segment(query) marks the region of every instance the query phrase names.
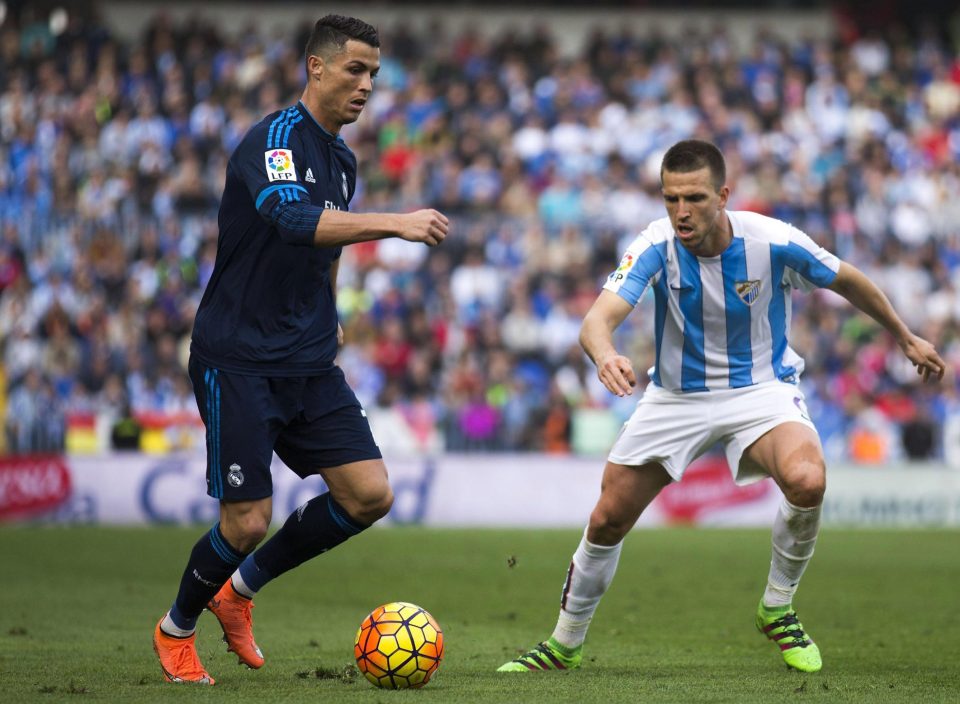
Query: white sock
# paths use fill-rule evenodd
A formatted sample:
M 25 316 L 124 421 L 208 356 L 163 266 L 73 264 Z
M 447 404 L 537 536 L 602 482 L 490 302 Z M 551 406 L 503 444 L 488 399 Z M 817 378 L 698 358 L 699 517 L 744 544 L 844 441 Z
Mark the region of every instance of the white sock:
M 569 648 L 576 648 L 583 643 L 591 620 L 601 598 L 611 583 L 616 570 L 623 542 L 610 546 L 595 545 L 588 541 L 585 534 L 574 554 L 564 586 L 559 617 L 552 637 L 562 645 Z
M 245 583 L 239 569 L 232 574 L 231 578 L 231 582 L 234 590 L 239 594 L 252 600 L 256 592 Z
M 809 561 L 813 554 L 820 524 L 821 506 L 807 508 L 795 506 L 784 499 L 774 521 L 772 533 L 772 556 L 767 586 L 763 596 L 763 604 L 767 606 L 790 606 L 800 580 Z
M 171 618 L 169 611 L 168 611 L 162 620 L 160 626 L 161 630 L 168 635 L 183 638 L 188 637 L 194 633 L 195 628 L 187 629 L 183 629 L 177 626 Z

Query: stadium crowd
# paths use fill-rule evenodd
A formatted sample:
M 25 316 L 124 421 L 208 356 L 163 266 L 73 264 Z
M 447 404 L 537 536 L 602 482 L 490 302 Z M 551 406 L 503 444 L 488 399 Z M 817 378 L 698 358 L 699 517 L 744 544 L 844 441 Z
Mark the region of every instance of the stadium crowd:
M 576 342 L 581 319 L 627 243 L 648 221 L 664 216 L 658 183 L 659 159 L 673 141 L 693 136 L 714 140 L 730 158 L 731 208 L 756 210 L 791 222 L 877 280 L 911 327 L 935 343 L 953 370 L 960 364 L 960 40 L 940 27 L 914 34 L 892 24 L 882 32 L 840 31 L 832 41 L 787 41 L 762 30 L 742 52 L 721 25 L 678 42 L 639 24 L 612 33 L 596 30 L 578 57 L 562 56 L 546 26 L 522 27 L 498 37 L 395 26 L 383 28 L 382 68 L 364 116 L 342 133 L 361 163 L 355 211 L 433 206 L 452 217 L 452 236 L 435 250 L 391 240 L 348 247 L 340 269 L 338 303 L 347 339 L 339 359 L 384 445 L 401 449 L 582 451 L 594 429 L 617 427 L 634 402 L 606 394 Z M 179 24 L 157 15 L 137 42 L 123 42 L 94 20 L 72 15 L 60 34 L 28 18 L 0 26 L 0 331 L 6 390 L 6 450 L 12 452 L 62 448 L 74 419 L 197 418 L 185 366 L 193 315 L 212 269 L 217 241 L 217 210 L 227 158 L 246 130 L 267 113 L 296 102 L 303 85 L 302 51 L 310 23 L 284 34 L 251 28 L 231 37 L 200 16 Z M 869 462 L 949 455 L 943 430 L 960 421 L 955 375 L 925 388 L 879 328 L 828 292 L 820 291 L 796 300 L 792 345 L 806 358 L 805 391 L 829 458 Z M 644 370 L 652 359 L 652 305 L 642 304 L 621 329 L 622 346 Z

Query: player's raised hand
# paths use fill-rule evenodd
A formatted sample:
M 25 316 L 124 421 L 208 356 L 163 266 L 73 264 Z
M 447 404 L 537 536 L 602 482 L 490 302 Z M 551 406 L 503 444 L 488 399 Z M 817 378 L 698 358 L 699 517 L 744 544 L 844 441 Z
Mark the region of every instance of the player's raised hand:
M 615 354 L 607 357 L 598 363 L 597 367 L 599 379 L 610 392 L 620 397 L 633 394 L 633 389 L 636 385 L 636 378 L 630 360 L 623 355 Z
M 421 242 L 430 246 L 435 246 L 444 240 L 448 233 L 449 221 L 447 217 L 438 211 L 431 209 L 424 209 L 402 215 L 403 220 L 400 235 L 402 239 L 413 242 Z
M 926 383 L 933 374 L 937 379 L 942 379 L 947 366 L 932 344 L 926 340 L 915 335 L 911 334 L 901 346 L 904 353 L 917 369 L 918 373 Z

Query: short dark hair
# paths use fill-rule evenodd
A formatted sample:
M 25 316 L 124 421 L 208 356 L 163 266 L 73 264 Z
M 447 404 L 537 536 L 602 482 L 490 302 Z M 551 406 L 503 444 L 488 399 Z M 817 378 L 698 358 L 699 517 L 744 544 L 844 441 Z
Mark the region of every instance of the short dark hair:
M 724 185 L 726 181 L 726 170 L 724 157 L 718 148 L 713 144 L 707 141 L 691 139 L 681 141 L 673 145 L 666 153 L 663 158 L 661 168 L 661 183 L 664 171 L 686 173 L 699 170 L 703 168 L 709 168 L 713 185 L 718 192 Z
M 377 29 L 371 25 L 359 19 L 340 15 L 331 14 L 323 17 L 317 21 L 308 39 L 305 49 L 305 62 L 312 54 L 327 58 L 343 49 L 347 41 L 353 39 L 364 43 L 372 47 L 380 48 L 380 41 Z

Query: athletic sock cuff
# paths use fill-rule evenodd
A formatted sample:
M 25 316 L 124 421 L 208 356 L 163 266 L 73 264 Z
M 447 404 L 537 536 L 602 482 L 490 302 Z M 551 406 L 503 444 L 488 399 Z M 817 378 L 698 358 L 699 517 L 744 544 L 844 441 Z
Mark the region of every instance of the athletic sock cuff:
M 254 554 L 246 558 L 240 565 L 238 569 L 239 574 L 245 586 L 254 594 L 259 590 L 274 577 L 268 571 L 259 566 L 256 559 L 256 555 Z
M 791 602 L 784 605 L 769 606 L 765 603 L 761 602 L 761 608 L 765 615 L 770 616 L 781 616 L 793 610 Z
M 229 565 L 236 566 L 240 564 L 244 559 L 245 555 L 234 549 L 225 538 L 220 528 L 220 523 L 216 522 L 209 534 L 211 544 L 214 550 L 221 559 Z
M 816 511 L 820 510 L 823 504 L 811 507 L 802 507 L 794 505 L 785 498 L 783 500 L 783 506 L 789 511 L 799 513 L 804 513 Z
M 252 600 L 252 597 L 245 594 L 238 590 L 231 577 L 228 583 L 233 594 L 239 598 L 246 600 Z
M 183 631 L 188 631 L 192 632 L 195 628 L 199 617 L 188 618 L 182 614 L 175 602 L 168 613 L 170 619 L 175 626 Z M 177 637 L 185 637 L 178 634 L 168 634 Z
M 584 536 L 583 541 L 583 548 L 585 553 L 592 557 L 599 557 L 609 555 L 620 550 L 622 548 L 623 542 L 621 541 L 611 546 L 602 545 L 591 543 Z
M 356 535 L 370 526 L 359 523 L 351 517 L 347 511 L 337 502 L 333 498 L 331 493 L 326 494 L 329 511 L 336 524 L 348 535 Z
M 553 648 L 565 657 L 573 657 L 582 646 L 571 647 L 565 645 L 558 641 L 555 637 L 551 636 L 548 640 L 548 645 Z

